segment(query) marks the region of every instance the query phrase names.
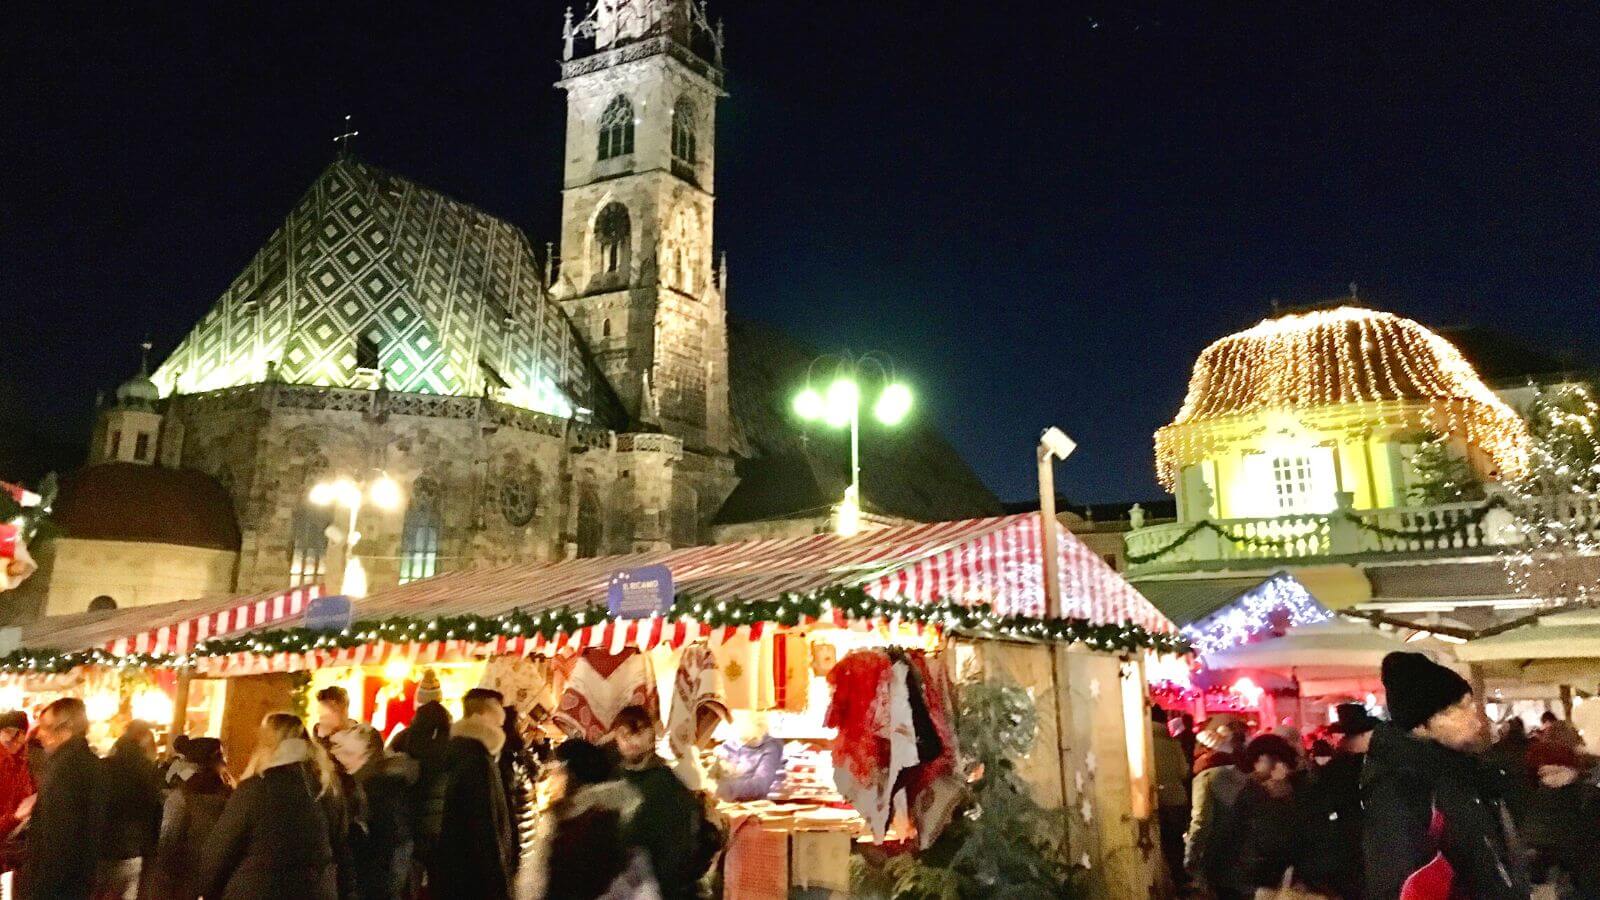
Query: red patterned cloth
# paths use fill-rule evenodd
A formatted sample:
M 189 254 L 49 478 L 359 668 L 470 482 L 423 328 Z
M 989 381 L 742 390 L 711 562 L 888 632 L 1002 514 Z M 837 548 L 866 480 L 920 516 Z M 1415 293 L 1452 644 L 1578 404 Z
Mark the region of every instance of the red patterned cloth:
M 659 719 L 659 701 L 649 657 L 634 648 L 628 648 L 618 655 L 603 648 L 592 648 L 584 651 L 576 659 L 553 718 L 554 723 L 571 737 L 579 737 L 592 742 L 598 741 L 611 730 L 617 715 L 625 708 L 636 705 L 644 707 L 654 719 Z
M 921 652 L 908 653 L 908 661 L 919 677 L 924 702 L 940 744 L 939 755 L 905 771 L 901 776 L 901 784 L 906 792 L 908 813 L 917 830 L 919 843 L 924 850 L 933 843 L 948 824 L 959 801 L 966 794 L 961 780 L 954 776 L 957 745 L 953 726 L 952 693 L 945 668 Z
M 823 724 L 838 731 L 833 743 L 835 768 L 848 768 L 855 778 L 862 781 L 881 778 L 888 765 L 889 751 L 887 694 L 883 689 L 892 664 L 887 654 L 876 650 L 858 650 L 849 654 L 830 671 L 827 677 L 832 690 L 832 698 Z
M 685 647 L 678 665 L 668 720 L 668 735 L 673 752 L 682 758 L 706 743 L 719 721 L 727 721 L 730 717 L 723 690 L 721 674 L 711 650 L 702 642 Z

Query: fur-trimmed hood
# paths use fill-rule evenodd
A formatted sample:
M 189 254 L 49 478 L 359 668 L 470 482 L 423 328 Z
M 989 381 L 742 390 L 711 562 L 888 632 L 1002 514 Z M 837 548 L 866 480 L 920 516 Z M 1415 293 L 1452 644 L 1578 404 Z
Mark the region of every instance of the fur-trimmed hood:
M 450 736 L 468 738 L 481 742 L 491 756 L 497 758 L 505 743 L 505 734 L 501 728 L 491 726 L 471 718 L 464 718 L 452 724 Z
M 552 811 L 562 819 L 574 818 L 592 811 L 616 811 L 624 823 L 631 822 L 643 799 L 637 790 L 625 781 L 617 779 L 583 787 L 553 806 Z

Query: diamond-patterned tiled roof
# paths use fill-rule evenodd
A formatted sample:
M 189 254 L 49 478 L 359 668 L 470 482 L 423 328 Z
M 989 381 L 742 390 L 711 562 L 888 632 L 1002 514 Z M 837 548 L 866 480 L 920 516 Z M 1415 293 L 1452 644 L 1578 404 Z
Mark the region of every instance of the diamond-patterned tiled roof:
M 216 304 L 152 377 L 165 394 L 198 392 L 263 381 L 270 362 L 283 382 L 349 387 L 371 383 L 360 375 L 363 338 L 375 346 L 390 389 L 401 391 L 453 395 L 481 395 L 494 375 L 505 384 L 505 402 L 564 416 L 576 406 L 609 414 L 609 391 L 561 308 L 543 290 L 541 269 L 525 236 L 513 225 L 353 158 L 343 157 L 328 167 Z

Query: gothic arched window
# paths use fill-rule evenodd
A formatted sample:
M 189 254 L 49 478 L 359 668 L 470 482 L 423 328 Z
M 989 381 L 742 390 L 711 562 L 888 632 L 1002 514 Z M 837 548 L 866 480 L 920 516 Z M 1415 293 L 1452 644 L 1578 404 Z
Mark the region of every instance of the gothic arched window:
M 322 582 L 326 575 L 327 529 L 331 522 L 331 513 L 325 509 L 313 507 L 303 507 L 295 513 L 292 524 L 292 541 L 289 580 L 290 587 Z
M 700 218 L 697 209 L 691 205 L 684 205 L 677 208 L 673 215 L 663 242 L 661 272 L 665 284 L 687 294 L 694 295 L 698 289 L 698 276 L 702 264 L 700 226 Z
M 695 126 L 695 107 L 688 97 L 682 97 L 676 103 L 673 111 L 672 130 L 672 154 L 674 159 L 691 164 L 696 163 L 697 140 Z
M 631 242 L 631 225 L 628 211 L 622 204 L 613 202 L 604 207 L 596 217 L 594 241 L 597 255 L 596 272 L 608 274 L 625 271 L 629 246 Z
M 632 104 L 625 96 L 618 95 L 607 106 L 600 120 L 598 142 L 598 159 L 602 161 L 632 153 L 634 148 L 634 116 Z
M 438 506 L 438 486 L 431 478 L 418 478 L 412 487 L 410 502 L 402 527 L 399 583 L 403 584 L 433 576 L 438 568 L 441 522 Z

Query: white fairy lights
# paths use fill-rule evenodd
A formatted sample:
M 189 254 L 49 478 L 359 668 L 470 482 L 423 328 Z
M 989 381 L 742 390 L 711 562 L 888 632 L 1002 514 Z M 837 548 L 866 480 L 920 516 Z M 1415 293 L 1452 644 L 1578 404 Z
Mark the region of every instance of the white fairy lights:
M 1183 407 L 1172 423 L 1155 432 L 1158 477 L 1170 491 L 1183 467 L 1199 462 L 1220 441 L 1211 424 L 1276 411 L 1319 412 L 1353 404 L 1374 404 L 1374 416 L 1384 424 L 1462 436 L 1468 444 L 1484 453 L 1500 478 L 1518 478 L 1527 470 L 1527 429 L 1522 420 L 1489 389 L 1454 345 L 1416 322 L 1388 313 L 1350 305 L 1268 318 L 1249 329 L 1218 340 L 1203 351 L 1194 368 Z

